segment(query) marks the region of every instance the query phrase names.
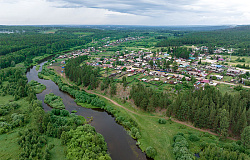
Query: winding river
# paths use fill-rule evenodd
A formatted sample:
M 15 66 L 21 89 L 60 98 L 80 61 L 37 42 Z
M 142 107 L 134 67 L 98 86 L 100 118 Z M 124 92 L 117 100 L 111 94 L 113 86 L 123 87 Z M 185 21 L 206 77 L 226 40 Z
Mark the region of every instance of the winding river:
M 64 105 L 65 105 L 67 110 L 71 111 L 73 110 L 77 110 L 77 115 L 84 116 L 85 118 L 93 116 L 93 120 L 90 124 L 95 127 L 96 131 L 103 135 L 108 146 L 108 150 L 112 159 L 115 160 L 145 160 L 147 159 L 145 155 L 136 145 L 136 141 L 129 136 L 124 128 L 120 125 L 116 123 L 114 117 L 109 114 L 103 110 L 99 109 L 90 109 L 82 107 L 76 104 L 71 96 L 59 90 L 59 88 L 53 81 L 49 80 L 39 79 L 37 73 L 41 71 L 42 66 L 47 62 L 43 62 L 39 64 L 41 67 L 37 72 L 35 66 L 27 71 L 27 75 L 28 81 L 34 80 L 45 85 L 47 89 L 41 93 L 37 94 L 37 98 L 43 102 L 42 105 L 46 112 L 52 109 L 46 104 L 43 101 L 45 97 L 45 95 L 52 92 L 56 95 L 60 96 L 63 100 Z

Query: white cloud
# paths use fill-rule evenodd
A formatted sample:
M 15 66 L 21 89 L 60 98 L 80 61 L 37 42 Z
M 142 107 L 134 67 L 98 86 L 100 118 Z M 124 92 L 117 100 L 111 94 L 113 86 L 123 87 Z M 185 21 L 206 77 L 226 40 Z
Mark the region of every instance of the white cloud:
M 250 24 L 250 11 L 248 8 L 250 5 L 250 1 L 240 0 L 236 1 L 232 0 L 175 0 L 97 0 L 22 0 L 0 0 L 0 22 L 2 25 L 7 24 L 81 24 L 94 24 L 133 25 L 203 25 L 238 24 Z

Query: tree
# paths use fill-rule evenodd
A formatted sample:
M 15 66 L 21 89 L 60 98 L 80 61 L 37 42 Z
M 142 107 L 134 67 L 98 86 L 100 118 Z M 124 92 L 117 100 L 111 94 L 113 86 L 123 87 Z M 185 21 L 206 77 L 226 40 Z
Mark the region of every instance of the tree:
M 112 83 L 110 89 L 110 94 L 111 96 L 116 95 L 116 84 L 114 83 Z
M 151 61 L 150 59 L 149 64 L 151 67 L 152 70 L 153 68 L 153 66 L 154 64 L 152 60 Z
M 199 64 L 201 64 L 201 58 L 198 63 Z
M 107 68 L 105 69 L 107 74 L 107 78 L 108 77 L 109 69 L 109 67 L 105 67 Z
M 153 158 L 157 155 L 157 151 L 155 150 L 156 149 L 150 146 L 146 148 L 146 154 L 149 158 Z
M 18 93 L 20 97 L 25 97 L 26 95 L 25 90 L 23 86 L 20 86 L 18 90 Z
M 250 149 L 250 126 L 246 126 L 248 127 L 245 127 L 241 135 L 241 141 L 244 147 L 247 147 L 245 148 Z
M 178 66 L 177 62 L 175 62 L 171 65 L 173 65 L 172 68 L 175 72 L 178 68 Z
M 124 92 L 126 87 L 127 87 L 127 83 L 126 78 L 124 75 L 122 78 L 123 88 L 124 86 Z
M 224 138 L 226 138 L 228 134 L 229 123 L 228 118 L 228 111 L 227 113 L 226 109 L 223 109 L 220 115 L 220 127 L 219 132 L 220 130 L 220 135 Z

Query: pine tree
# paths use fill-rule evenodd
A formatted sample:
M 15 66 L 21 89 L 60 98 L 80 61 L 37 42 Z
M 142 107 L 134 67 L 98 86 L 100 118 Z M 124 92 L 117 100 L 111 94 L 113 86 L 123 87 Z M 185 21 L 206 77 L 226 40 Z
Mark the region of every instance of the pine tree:
M 223 109 L 220 115 L 220 127 L 219 132 L 220 130 L 220 136 L 221 134 L 222 138 L 226 138 L 228 135 L 229 122 L 228 119 L 228 111 L 227 113 L 226 109 Z
M 245 128 L 244 129 L 241 135 L 241 141 L 244 147 L 247 147 L 245 148 L 250 149 L 250 126 L 248 126 Z

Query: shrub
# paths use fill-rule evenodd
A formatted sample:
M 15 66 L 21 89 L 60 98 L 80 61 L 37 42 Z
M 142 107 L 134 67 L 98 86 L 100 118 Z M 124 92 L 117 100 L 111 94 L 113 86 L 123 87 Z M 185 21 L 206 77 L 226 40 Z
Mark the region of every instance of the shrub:
M 150 146 L 146 148 L 146 155 L 150 158 L 154 158 L 157 154 L 157 153 L 156 149 Z
M 189 137 L 189 140 L 193 142 L 201 140 L 199 138 L 199 137 L 193 134 L 192 133 Z
M 64 109 L 60 111 L 60 115 L 65 116 L 63 117 L 69 116 L 69 111 L 68 111 Z
M 166 119 L 162 118 L 161 117 L 158 121 L 159 124 L 166 124 Z

